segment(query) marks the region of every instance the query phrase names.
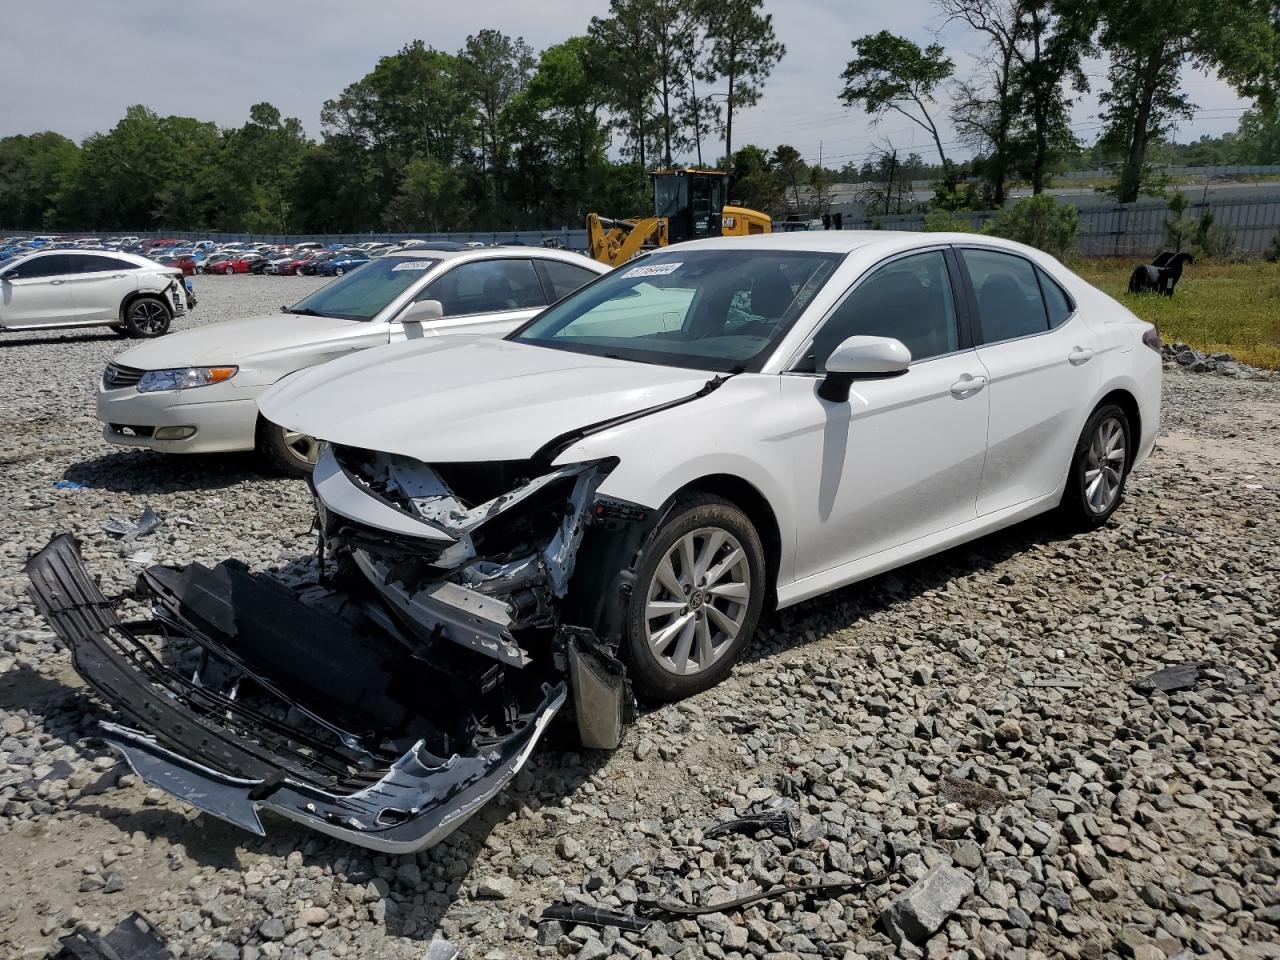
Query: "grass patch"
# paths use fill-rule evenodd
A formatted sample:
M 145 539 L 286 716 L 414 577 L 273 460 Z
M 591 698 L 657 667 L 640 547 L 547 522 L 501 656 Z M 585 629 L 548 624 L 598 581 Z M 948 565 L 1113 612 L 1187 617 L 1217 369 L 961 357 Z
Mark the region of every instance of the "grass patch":
M 1249 365 L 1280 370 L 1280 266 L 1262 261 L 1243 263 L 1194 263 L 1187 266 L 1172 298 L 1155 295 L 1130 296 L 1125 290 L 1136 259 L 1106 259 L 1077 260 L 1070 265 L 1081 277 L 1117 299 L 1138 316 L 1155 324 L 1165 342 L 1180 340 L 1207 352 L 1228 352 Z

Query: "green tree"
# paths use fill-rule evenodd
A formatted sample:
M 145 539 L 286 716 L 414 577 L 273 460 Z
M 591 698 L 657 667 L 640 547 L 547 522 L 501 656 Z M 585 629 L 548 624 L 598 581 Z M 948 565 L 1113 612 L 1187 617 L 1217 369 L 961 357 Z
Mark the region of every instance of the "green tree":
M 940 134 L 932 114 L 938 110 L 936 97 L 942 84 L 952 76 L 954 64 L 939 44 L 932 44 L 923 49 L 909 39 L 882 31 L 852 41 L 854 56 L 843 73 L 844 86 L 840 99 L 847 106 L 860 106 L 877 122 L 889 111 L 897 112 L 925 130 L 933 140 L 944 170 L 949 167 Z
M 1151 144 L 1168 134 L 1176 120 L 1192 115 L 1194 105 L 1179 86 L 1179 73 L 1184 64 L 1213 71 L 1230 83 L 1242 94 L 1274 102 L 1274 84 L 1280 60 L 1280 32 L 1272 0 L 1188 0 L 1172 5 L 1154 0 L 1099 0 L 1102 17 L 1100 44 L 1111 59 L 1107 87 L 1100 96 L 1105 144 L 1120 153 L 1122 162 L 1115 194 L 1121 203 L 1136 200 L 1149 176 L 1148 151 Z
M 79 149 L 73 141 L 53 131 L 0 138 L 0 226 L 37 229 L 54 225 L 58 222 L 57 205 L 61 195 L 74 180 L 79 162 Z
M 730 176 L 730 195 L 734 202 L 752 209 L 773 213 L 781 213 L 785 205 L 786 182 L 772 164 L 768 152 L 762 148 L 754 145 L 747 145 L 737 151 L 728 165 Z
M 592 17 L 588 31 L 594 50 L 594 61 L 606 87 L 608 105 L 614 113 L 616 125 L 625 135 L 625 154 L 636 162 L 637 169 L 643 172 L 648 166 L 648 148 L 652 135 L 652 106 L 658 79 L 657 70 L 649 51 L 649 31 L 642 5 L 628 0 L 612 0 L 608 17 Z
M 792 146 L 783 144 L 776 147 L 770 159 L 770 166 L 779 174 L 783 181 L 793 191 L 793 201 L 797 211 L 800 207 L 799 184 L 808 179 L 808 169 L 800 153 Z
M 496 216 L 503 217 L 505 179 L 509 160 L 508 144 L 503 134 L 504 114 L 527 84 L 535 66 L 533 51 L 522 38 L 512 38 L 496 30 L 486 29 L 468 38 L 458 56 L 460 83 L 474 113 L 480 149 L 480 168 L 486 176 L 486 193 Z
M 726 84 L 725 107 L 725 158 L 733 158 L 732 131 L 735 110 L 752 106 L 759 102 L 765 82 L 786 52 L 785 45 L 776 39 L 771 15 L 762 13 L 763 0 L 699 0 L 699 12 L 704 25 L 706 41 L 710 46 L 705 79 L 709 82 L 722 77 Z
M 984 232 L 1038 248 L 1062 260 L 1074 245 L 1078 224 L 1078 210 L 1073 204 L 1055 202 L 1052 196 L 1044 195 L 1025 197 L 1000 212 L 986 227 Z
M 313 147 L 297 118 L 283 118 L 277 108 L 266 102 L 251 106 L 249 121 L 239 129 L 224 131 L 220 167 L 225 182 L 222 190 L 223 208 L 219 225 L 228 230 L 242 230 L 258 233 L 276 233 L 285 231 L 291 218 L 290 206 L 294 192 L 294 184 L 304 157 Z

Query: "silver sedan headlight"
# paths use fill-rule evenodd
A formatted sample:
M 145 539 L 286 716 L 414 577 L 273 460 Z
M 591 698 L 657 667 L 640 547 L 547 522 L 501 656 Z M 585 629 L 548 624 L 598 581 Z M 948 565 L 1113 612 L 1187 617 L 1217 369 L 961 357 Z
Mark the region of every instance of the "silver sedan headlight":
M 232 378 L 238 371 L 238 366 L 219 366 L 215 367 L 197 367 L 175 368 L 148 371 L 143 374 L 136 387 L 139 392 L 151 392 L 186 389 L 210 385 L 226 381 Z

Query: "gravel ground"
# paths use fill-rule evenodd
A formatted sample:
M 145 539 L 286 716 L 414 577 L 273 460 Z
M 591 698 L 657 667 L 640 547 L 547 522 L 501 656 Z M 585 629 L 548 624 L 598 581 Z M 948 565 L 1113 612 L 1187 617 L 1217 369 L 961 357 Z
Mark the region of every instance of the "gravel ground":
M 142 548 L 164 563 L 239 557 L 258 569 L 305 569 L 311 512 L 304 484 L 266 474 L 251 456 L 181 459 L 113 449 L 101 441 L 91 408 L 98 371 L 123 341 L 98 332 L 4 337 L 0 447 L 0 957 L 40 957 L 77 923 L 105 930 L 136 908 L 158 924 L 176 956 L 206 958 L 448 957 L 434 937 L 450 939 L 466 957 L 793 958 L 826 957 L 1280 957 L 1280 679 L 1280 384 L 1168 370 L 1162 449 L 1132 478 L 1127 502 L 1103 531 L 1067 538 L 1047 522 L 1032 522 L 770 618 L 733 679 L 689 701 L 645 713 L 612 756 L 577 754 L 565 734 L 553 738 L 511 788 L 448 842 L 415 857 L 377 857 L 272 817 L 261 841 L 146 789 L 93 736 L 103 711 L 83 688 L 25 595 L 24 559 L 56 532 L 75 532 L 109 595 L 130 586 L 136 567 L 126 557 Z M 626 933 L 537 921 L 543 906 L 565 898 L 627 911 L 653 896 L 714 905 L 773 884 L 863 879 L 867 888 L 837 897 L 787 898 Z M 311 278 L 200 278 L 201 306 L 180 327 L 271 309 L 317 285 Z M 795 835 L 704 836 L 719 821 L 777 804 L 795 814 Z M 1140 694 L 1131 681 L 1167 663 L 1212 662 L 1190 691 Z M 144 540 L 121 544 L 101 532 L 108 517 L 135 518 L 147 502 L 164 515 L 164 526 Z M 53 489 L 63 477 L 83 484 L 80 490 Z

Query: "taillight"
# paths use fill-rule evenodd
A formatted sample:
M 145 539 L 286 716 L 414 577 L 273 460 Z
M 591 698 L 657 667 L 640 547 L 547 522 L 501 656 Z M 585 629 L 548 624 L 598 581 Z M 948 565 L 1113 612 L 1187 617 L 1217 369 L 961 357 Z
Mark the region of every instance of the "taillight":
M 1162 348 L 1162 342 L 1158 331 L 1154 326 L 1144 331 L 1142 338 L 1142 343 L 1160 355 Z

